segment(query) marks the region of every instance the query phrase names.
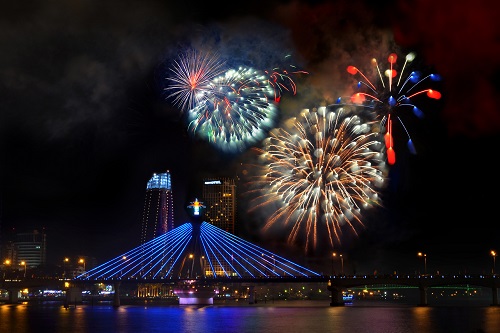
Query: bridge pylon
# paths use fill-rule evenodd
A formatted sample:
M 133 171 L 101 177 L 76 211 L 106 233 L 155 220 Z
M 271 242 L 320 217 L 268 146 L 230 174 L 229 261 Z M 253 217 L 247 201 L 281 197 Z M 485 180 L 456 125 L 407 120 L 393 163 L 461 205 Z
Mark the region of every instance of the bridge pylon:
M 121 304 L 119 295 L 120 293 L 120 289 L 121 281 L 115 281 L 114 284 L 114 289 L 113 306 L 115 307 L 119 307 Z
M 82 302 L 82 288 L 77 286 L 71 286 L 66 289 L 66 295 L 64 305 L 65 308 L 67 308 L 72 304 L 76 305 L 77 304 L 81 304 Z
M 497 286 L 493 286 L 492 289 L 492 306 L 499 306 L 498 293 L 498 288 Z
M 344 306 L 345 304 L 344 300 L 343 299 L 343 288 L 332 285 L 331 280 L 329 280 L 327 289 L 331 292 L 331 299 L 330 306 Z
M 426 286 L 419 286 L 420 304 L 419 302 L 418 306 L 428 306 L 428 300 L 427 295 L 428 287 Z
M 256 302 L 256 296 L 255 285 L 249 285 L 248 288 L 249 300 L 249 304 L 255 304 Z
M 18 288 L 9 288 L 8 291 L 8 303 L 11 304 L 15 304 L 19 302 L 19 297 L 20 289 Z

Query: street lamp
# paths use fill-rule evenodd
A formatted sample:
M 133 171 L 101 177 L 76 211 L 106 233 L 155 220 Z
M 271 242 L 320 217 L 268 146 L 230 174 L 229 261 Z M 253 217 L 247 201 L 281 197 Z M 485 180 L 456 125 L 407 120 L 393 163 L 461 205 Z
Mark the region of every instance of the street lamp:
M 127 258 L 125 255 L 122 256 L 123 264 L 121 267 L 120 272 L 120 278 L 124 277 L 123 276 L 123 266 L 127 265 L 126 264 Z
M 341 262 L 341 275 L 343 275 L 344 267 L 343 255 L 341 254 L 339 254 L 339 255 Z M 333 252 L 332 259 L 332 274 L 333 276 L 333 271 L 334 271 L 333 267 L 333 263 L 334 259 L 337 255 L 337 253 Z
M 192 277 L 192 273 L 194 272 L 192 272 L 194 268 L 194 256 L 193 254 L 189 254 L 189 259 L 191 259 L 191 271 L 190 269 L 188 277 L 190 278 Z
M 418 252 L 418 255 L 419 257 L 423 257 L 424 259 L 424 275 L 426 275 L 426 254 L 422 253 L 423 252 Z
M 80 260 L 79 258 L 79 263 L 82 264 L 83 264 L 83 270 L 85 274 L 86 270 L 86 264 L 85 260 L 81 258 Z
M 492 250 L 491 250 L 490 254 L 492 255 L 493 261 L 492 274 L 495 275 L 495 262 L 497 254 L 496 251 Z
M 331 274 L 333 277 L 334 273 L 334 259 L 336 256 L 336 254 L 337 253 L 333 252 L 331 262 Z
M 337 255 L 337 253 L 333 252 L 332 257 L 332 276 L 334 275 L 335 271 L 335 269 L 333 267 L 333 262 L 335 258 Z
M 338 255 L 340 256 L 341 262 L 341 275 L 345 274 L 344 273 L 344 259 L 342 254 Z
M 26 261 L 22 261 L 21 260 L 20 265 L 24 265 L 24 277 L 26 277 L 26 265 L 27 265 Z
M 11 261 L 8 259 L 7 258 L 4 262 L 4 263 L 5 266 L 10 266 L 11 265 Z M 7 271 L 7 267 L 4 270 L 3 275 L 3 279 L 5 279 L 6 271 Z
M 201 263 L 202 277 L 205 277 L 206 270 L 205 267 L 205 257 L 203 254 L 201 257 Z
M 67 265 L 69 262 L 69 258 L 67 257 L 65 257 L 63 261 L 63 278 L 65 278 L 66 277 Z

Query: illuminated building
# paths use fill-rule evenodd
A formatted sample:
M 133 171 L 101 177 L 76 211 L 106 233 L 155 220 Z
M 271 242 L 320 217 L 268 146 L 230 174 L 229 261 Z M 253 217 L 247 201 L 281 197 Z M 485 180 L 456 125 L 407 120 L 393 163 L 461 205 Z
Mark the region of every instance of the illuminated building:
M 34 230 L 32 232 L 20 233 L 16 233 L 14 242 L 17 255 L 17 261 L 19 265 L 24 262 L 27 267 L 37 267 L 42 266 L 46 264 L 46 235 L 44 230 L 42 228 L 42 231 Z
M 217 178 L 213 179 L 205 179 L 202 190 L 203 201 L 206 207 L 205 212 L 205 221 L 225 231 L 235 234 L 236 222 L 236 187 L 235 180 L 230 178 Z
M 173 207 L 173 199 L 170 173 L 167 171 L 166 173 L 154 174 L 147 184 L 142 220 L 141 237 L 141 245 L 173 229 L 174 228 Z

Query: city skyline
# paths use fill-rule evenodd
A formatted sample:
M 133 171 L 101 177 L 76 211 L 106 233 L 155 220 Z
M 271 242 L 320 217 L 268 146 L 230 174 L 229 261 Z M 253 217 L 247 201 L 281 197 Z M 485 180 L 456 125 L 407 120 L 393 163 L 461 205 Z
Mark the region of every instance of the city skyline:
M 259 241 L 257 228 L 263 219 L 247 212 L 249 203 L 245 195 L 245 174 L 253 162 L 252 152 L 225 153 L 188 131 L 179 108 L 166 99 L 161 90 L 165 84 L 165 61 L 175 57 L 185 45 L 218 47 L 221 54 L 233 62 L 266 69 L 286 51 L 290 53 L 307 75 L 297 79 L 297 95 L 284 93 L 279 104 L 280 120 L 293 116 L 302 110 L 333 100 L 353 88 L 346 67 L 353 64 L 361 67 L 373 57 L 385 58 L 391 52 L 415 51 L 422 67 L 433 69 L 442 76 L 442 100 L 422 107 L 425 119 L 408 121 L 418 153 L 414 156 L 399 148 L 397 162 L 389 168 L 388 185 L 381 193 L 383 205 L 365 216 L 366 227 L 358 236 L 344 235 L 342 245 L 327 250 L 345 254 L 346 266 L 355 261 L 367 271 L 390 270 L 397 265 L 415 267 L 422 264 L 417 252 L 427 253 L 429 268 L 443 270 L 444 262 L 458 269 L 490 269 L 492 264 L 491 250 L 500 250 L 500 233 L 496 223 L 496 197 L 490 194 L 500 185 L 489 160 L 495 152 L 499 137 L 500 119 L 495 103 L 499 85 L 490 77 L 498 68 L 498 50 L 489 48 L 495 28 L 483 0 L 476 3 L 474 9 L 485 15 L 479 24 L 467 15 L 472 32 L 451 24 L 453 15 L 459 16 L 469 11 L 469 5 L 462 1 L 454 2 L 455 11 L 448 16 L 439 15 L 448 7 L 438 3 L 430 12 L 421 0 L 408 10 L 401 1 L 386 1 L 376 6 L 365 1 L 343 2 L 268 2 L 264 12 L 257 2 L 241 13 L 229 6 L 213 11 L 205 4 L 193 10 L 187 5 L 151 0 L 140 4 L 119 5 L 94 3 L 79 9 L 63 2 L 56 6 L 48 4 L 25 11 L 10 3 L 2 14 L 5 33 L 0 39 L 4 52 L 0 67 L 2 89 L 5 94 L 0 117 L 0 226 L 2 233 L 13 228 L 20 231 L 46 228 L 48 261 L 56 263 L 65 256 L 84 254 L 104 261 L 139 242 L 145 185 L 153 173 L 172 172 L 175 226 L 190 219 L 185 207 L 196 198 L 202 200 L 203 179 L 211 177 L 240 177 L 244 183 L 238 189 L 238 222 L 242 232 L 252 241 Z M 276 246 L 271 239 L 262 245 Z M 463 45 L 464 37 L 472 45 Z

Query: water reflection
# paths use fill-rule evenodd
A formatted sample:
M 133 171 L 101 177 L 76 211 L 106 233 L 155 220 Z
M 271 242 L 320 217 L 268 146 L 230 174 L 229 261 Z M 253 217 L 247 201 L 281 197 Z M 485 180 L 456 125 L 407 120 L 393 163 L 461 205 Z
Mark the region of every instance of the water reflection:
M 67 308 L 59 304 L 36 304 L 0 305 L 0 332 L 5 333 L 61 332 L 86 333 L 186 332 L 195 333 L 237 332 L 242 333 L 271 332 L 289 333 L 308 332 L 323 332 L 420 333 L 462 332 L 467 333 L 477 332 L 500 333 L 500 307 L 486 306 L 448 306 L 422 307 L 406 305 L 380 304 L 374 306 L 370 304 L 339 307 L 331 307 L 323 301 L 298 301 L 296 302 L 282 302 L 254 305 L 241 305 L 180 306 L 176 305 L 162 306 L 125 305 L 117 308 L 107 305 L 92 306 L 88 305 L 79 305 Z

